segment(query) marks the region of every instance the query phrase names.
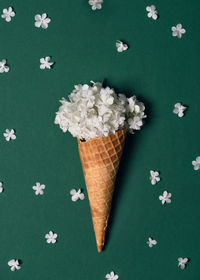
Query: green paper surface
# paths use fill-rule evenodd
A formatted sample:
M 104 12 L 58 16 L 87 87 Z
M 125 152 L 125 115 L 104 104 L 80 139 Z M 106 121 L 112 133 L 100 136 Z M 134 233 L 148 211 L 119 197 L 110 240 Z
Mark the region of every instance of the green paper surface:
M 176 0 L 156 1 L 152 2 L 139 0 L 104 0 L 101 10 L 93 11 L 86 0 L 68 1 L 39 0 L 11 1 L 1 0 L 0 10 L 13 6 L 16 16 L 8 23 L 0 17 L 0 60 L 6 59 L 11 71 L 0 75 L 0 181 L 3 181 L 4 192 L 0 194 L 0 279 L 31 280 L 58 280 L 105 279 L 105 275 L 113 270 L 119 275 L 119 279 L 150 280 L 200 280 L 199 258 L 200 246 L 199 240 L 200 232 L 200 171 L 194 171 L 191 161 L 200 155 L 199 133 L 200 90 L 199 51 L 200 40 L 199 31 L 199 1 Z M 54 124 L 55 113 L 60 105 L 59 99 L 68 96 L 75 84 L 87 83 L 91 80 L 103 82 L 128 96 L 135 94 L 145 104 L 148 117 L 141 131 L 128 137 L 117 179 L 105 249 L 101 254 L 97 253 L 87 194 L 77 147 L 77 141 L 68 133 L 63 133 L 59 127 Z M 48 29 L 39 29 L 34 26 L 34 15 L 46 12 L 51 19 Z M 83 201 L 72 202 L 69 192 L 73 188 L 81 188 L 87 196 Z M 50 70 L 40 70 L 40 57 L 51 56 L 56 65 Z M 186 31 L 182 38 L 172 37 L 171 27 L 181 22 Z M 179 118 L 172 111 L 176 102 L 189 106 L 183 118 Z M 159 20 L 148 19 L 145 7 L 152 4 L 156 5 L 159 15 Z M 149 179 L 150 169 L 160 171 L 161 181 L 153 187 Z M 6 128 L 15 128 L 17 139 L 9 142 L 5 141 L 3 134 Z M 172 193 L 172 204 L 162 205 L 158 198 L 166 190 Z M 21 270 L 12 272 L 6 262 L 13 258 L 21 260 Z M 58 234 L 57 244 L 46 244 L 45 235 L 51 230 Z M 117 53 L 115 45 L 116 40 L 122 40 L 130 46 L 125 53 Z M 43 196 L 36 196 L 32 188 L 37 181 L 46 185 Z M 178 257 L 188 257 L 190 261 L 185 270 L 178 269 Z M 150 249 L 146 243 L 150 236 L 157 240 L 157 245 Z

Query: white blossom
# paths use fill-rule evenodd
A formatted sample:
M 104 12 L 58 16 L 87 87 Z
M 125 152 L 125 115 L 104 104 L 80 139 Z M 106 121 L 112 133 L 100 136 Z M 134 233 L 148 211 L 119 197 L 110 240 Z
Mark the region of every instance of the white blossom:
M 110 274 L 106 274 L 105 278 L 109 280 L 115 280 L 119 279 L 119 276 L 112 271 L 111 270 Z
M 128 49 L 128 45 L 119 40 L 117 40 L 116 43 L 116 47 L 118 52 L 122 52 L 127 50 Z
M 51 67 L 54 63 L 55 62 L 50 62 L 50 59 L 52 59 L 48 56 L 44 58 L 41 58 L 40 61 L 41 65 L 40 63 L 40 69 L 42 69 L 42 70 L 46 68 L 49 69 L 51 69 Z
M 129 117 L 128 122 L 130 129 L 136 130 L 140 130 L 142 125 L 143 125 L 142 119 L 138 116 L 133 117 L 135 118 L 130 118 Z
M 192 163 L 194 170 L 199 170 L 200 168 L 200 156 L 199 156 L 195 158 L 197 159 L 195 160 L 193 160 Z
M 6 141 L 10 141 L 11 139 L 14 140 L 16 139 L 16 137 L 14 129 L 8 130 L 10 129 L 6 129 L 5 133 L 3 134 L 6 140 Z
M 44 190 L 46 186 L 44 184 L 40 184 L 38 181 L 35 186 L 32 187 L 35 192 L 36 195 L 43 195 L 44 193 L 44 191 L 42 190 Z
M 2 193 L 4 189 L 3 188 L 3 182 L 0 182 L 0 193 Z
M 185 267 L 188 261 L 189 261 L 188 258 L 184 258 L 180 257 L 178 259 L 178 267 L 179 267 L 183 270 Z
M 38 28 L 42 27 L 43 29 L 47 29 L 48 27 L 49 22 L 50 24 L 51 19 L 47 17 L 47 14 L 45 13 L 41 14 L 43 15 L 37 14 L 35 17 L 35 26 Z
M 89 0 L 88 2 L 91 6 L 92 10 L 101 9 L 102 8 L 103 0 Z
M 149 6 L 147 6 L 146 9 L 147 13 L 148 12 L 147 16 L 150 18 L 154 19 L 155 21 L 158 17 L 158 13 L 155 6 L 153 5 Z
M 3 10 L 3 14 L 0 16 L 3 18 L 8 22 L 10 22 L 13 16 L 14 17 L 15 16 L 15 12 L 14 12 L 12 7 L 7 8 L 9 9 L 4 8 Z
M 19 260 L 11 259 L 8 263 L 8 264 L 10 267 L 11 271 L 13 271 L 21 269 L 21 267 L 19 265 Z
M 60 101 L 62 105 L 60 107 L 58 112 L 56 113 L 55 124 L 59 124 L 63 132 L 69 131 L 74 137 L 87 140 L 96 137 L 108 136 L 111 133 L 115 133 L 117 130 L 127 128 L 132 134 L 135 130 L 139 130 L 143 124 L 142 119 L 146 117 L 144 113 L 145 108 L 142 102 L 138 101 L 135 96 L 128 98 L 122 94 L 116 94 L 114 90 L 109 87 L 103 88 L 102 84 L 93 82 L 92 87 L 86 84 L 82 85 L 76 85 L 74 90 L 69 96 L 69 102 L 64 98 Z
M 176 24 L 178 25 L 174 26 L 171 28 L 172 32 L 172 36 L 175 36 L 173 37 L 178 36 L 176 37 L 181 38 L 183 33 L 184 35 L 186 32 L 186 31 L 183 27 L 182 29 L 182 24 Z
M 184 106 L 180 103 L 176 103 L 174 106 L 173 114 L 174 113 L 178 115 L 178 117 L 183 117 L 184 115 L 184 111 L 188 108 Z
M 70 193 L 72 197 L 71 198 L 73 202 L 74 200 L 74 202 L 78 200 L 78 199 L 83 200 L 85 197 L 83 193 L 82 193 L 80 188 L 77 192 L 76 189 L 72 189 L 70 192 Z
M 157 241 L 153 239 L 150 237 L 149 236 L 147 243 L 150 248 L 151 248 L 158 243 L 157 242 Z
M 157 171 L 150 170 L 150 180 L 152 185 L 154 185 L 158 182 L 160 181 L 159 172 Z
M 2 59 L 4 60 L 0 61 L 0 73 L 8 72 L 9 70 L 9 68 L 6 64 L 6 59 Z
M 167 191 L 165 191 L 162 193 L 164 194 L 159 196 L 159 201 L 160 199 L 162 204 L 168 203 L 171 203 L 171 199 L 170 199 L 172 195 L 170 195 L 172 194 L 167 192 Z
M 52 244 L 56 243 L 57 239 L 57 234 L 55 233 L 52 232 L 54 231 L 49 231 L 49 233 L 45 235 L 46 241 L 48 243 L 52 243 Z

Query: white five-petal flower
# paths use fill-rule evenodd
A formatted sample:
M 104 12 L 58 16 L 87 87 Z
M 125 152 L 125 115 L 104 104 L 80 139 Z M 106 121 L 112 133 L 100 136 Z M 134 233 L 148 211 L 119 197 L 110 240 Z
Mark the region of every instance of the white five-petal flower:
M 51 69 L 51 67 L 54 63 L 55 62 L 50 62 L 50 59 L 52 59 L 48 56 L 44 58 L 41 58 L 40 61 L 41 65 L 40 63 L 40 69 L 42 69 L 42 70 L 46 68 L 49 69 Z
M 52 244 L 56 243 L 57 239 L 57 234 L 55 233 L 52 232 L 54 231 L 49 231 L 49 233 L 45 235 L 46 241 L 48 243 L 52 243 Z
M 158 17 L 158 13 L 156 9 L 155 5 L 150 5 L 152 6 L 148 6 L 147 5 L 146 10 L 148 12 L 147 16 L 150 18 L 153 18 L 155 21 Z
M 159 172 L 157 171 L 150 170 L 150 180 L 152 185 L 154 185 L 158 182 L 160 181 Z
M 110 274 L 106 274 L 105 278 L 111 280 L 115 280 L 119 279 L 119 276 L 112 271 L 111 270 Z
M 159 196 L 159 200 L 161 200 L 162 204 L 169 203 L 171 203 L 171 199 L 170 199 L 172 195 L 170 195 L 172 194 L 167 192 L 167 191 L 165 191 L 162 193 L 164 194 Z
M 41 14 L 43 15 L 37 14 L 35 17 L 35 26 L 38 28 L 42 27 L 43 29 L 47 29 L 48 27 L 49 22 L 50 24 L 51 19 L 47 17 L 47 14 L 45 13 Z
M 8 72 L 9 70 L 9 68 L 6 64 L 6 59 L 2 59 L 4 60 L 0 61 L 0 73 Z
M 91 6 L 92 10 L 101 9 L 102 8 L 103 0 L 89 0 L 89 2 L 88 2 Z
M 174 106 L 174 108 L 173 113 L 178 115 L 178 117 L 183 117 L 184 115 L 184 111 L 188 108 L 184 106 L 180 103 L 176 103 Z
M 179 257 L 178 260 L 178 267 L 179 267 L 183 270 L 184 269 L 186 265 L 189 260 L 190 259 L 186 258 Z
M 176 37 L 181 38 L 183 33 L 184 35 L 186 32 L 186 31 L 183 27 L 182 29 L 182 24 L 176 24 L 178 25 L 174 26 L 171 28 L 172 32 L 172 36 L 175 36 L 173 37 L 178 36 Z
M 157 242 L 157 241 L 153 239 L 150 237 L 149 236 L 147 243 L 150 248 L 151 248 L 158 243 Z
M 199 170 L 200 168 L 200 156 L 199 156 L 195 158 L 197 159 L 195 160 L 193 160 L 192 163 L 194 170 Z
M 19 265 L 19 260 L 11 259 L 8 263 L 8 264 L 10 267 L 11 271 L 19 270 L 21 267 Z
M 83 193 L 82 193 L 80 188 L 77 192 L 76 189 L 72 189 L 70 192 L 70 193 L 72 197 L 71 198 L 73 202 L 74 200 L 74 202 L 78 200 L 78 199 L 83 200 L 85 197 Z
M 116 43 L 116 47 L 118 52 L 122 52 L 127 50 L 128 49 L 128 45 L 119 40 L 117 40 Z
M 2 193 L 4 189 L 3 188 L 3 182 L 0 182 L 0 193 Z
M 3 134 L 6 140 L 6 141 L 10 141 L 11 139 L 14 140 L 16 139 L 16 137 L 14 129 L 8 130 L 10 129 L 6 129 L 5 133 Z
M 44 193 L 44 191 L 42 190 L 44 190 L 46 186 L 44 184 L 40 184 L 38 181 L 35 186 L 31 187 L 33 188 L 34 191 L 35 189 L 35 194 L 38 195 L 40 194 L 41 195 L 45 194 Z
M 13 16 L 14 17 L 15 16 L 15 12 L 14 12 L 12 7 L 7 8 L 9 9 L 4 8 L 6 9 L 3 9 L 3 14 L 0 16 L 3 18 L 8 22 L 10 22 Z

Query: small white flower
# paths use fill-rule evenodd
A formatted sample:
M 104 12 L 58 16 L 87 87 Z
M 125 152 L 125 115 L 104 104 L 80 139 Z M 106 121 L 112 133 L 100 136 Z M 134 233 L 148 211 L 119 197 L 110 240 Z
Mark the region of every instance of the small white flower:
M 153 18 L 155 21 L 158 17 L 158 13 L 155 6 L 153 5 L 149 6 L 147 6 L 146 9 L 147 13 L 148 12 L 147 16 L 150 18 Z
M 178 36 L 176 37 L 181 38 L 182 36 L 182 34 L 186 33 L 186 31 L 183 27 L 182 29 L 182 24 L 177 24 L 176 27 L 174 26 L 171 28 L 172 32 L 172 36 Z
M 6 64 L 6 59 L 2 59 L 4 60 L 0 61 L 0 73 L 8 72 L 9 70 L 9 68 Z
M 71 196 L 72 195 L 71 199 L 73 200 L 71 201 L 75 201 L 74 202 L 78 200 L 78 199 L 83 200 L 85 197 L 83 193 L 82 193 L 80 188 L 77 192 L 76 189 L 72 189 L 70 192 Z
M 188 108 L 182 105 L 180 104 L 182 103 L 176 103 L 174 106 L 174 108 L 173 113 L 178 115 L 178 117 L 183 117 L 184 115 L 184 111 Z
M 40 69 L 46 69 L 44 68 L 51 69 L 51 67 L 54 63 L 55 62 L 50 62 L 50 59 L 52 59 L 48 56 L 44 58 L 41 58 L 40 61 L 41 65 L 40 63 Z
M 195 158 L 197 159 L 195 160 L 194 161 L 193 159 L 192 164 L 194 168 L 194 170 L 199 170 L 200 168 L 200 156 L 199 156 Z
M 3 182 L 0 182 L 0 193 L 2 193 L 4 189 L 3 188 Z
M 47 29 L 48 27 L 49 22 L 50 24 L 51 19 L 47 17 L 47 15 L 48 14 L 44 13 L 41 15 L 37 14 L 35 17 L 35 26 L 38 28 L 42 27 L 43 29 Z
M 10 139 L 15 140 L 16 138 L 15 132 L 14 129 L 8 130 L 10 129 L 6 129 L 5 133 L 3 134 L 6 140 L 6 141 L 10 141 Z
M 140 130 L 142 125 L 143 125 L 143 122 L 141 118 L 139 117 L 141 116 L 135 116 L 134 118 L 130 118 L 128 119 L 128 123 L 130 128 L 136 130 Z
M 182 270 L 186 267 L 185 266 L 189 260 L 187 259 L 189 258 L 183 258 L 179 257 L 178 260 L 178 268 L 179 266 Z
M 46 241 L 48 243 L 52 243 L 52 244 L 56 243 L 57 239 L 56 241 L 57 237 L 57 234 L 52 232 L 51 230 L 49 233 L 45 235 Z
M 162 204 L 169 203 L 171 203 L 171 199 L 170 199 L 172 195 L 170 195 L 172 194 L 167 192 L 167 191 L 165 191 L 162 193 L 164 194 L 159 196 L 159 200 L 161 200 Z
M 118 52 L 122 52 L 127 50 L 128 49 L 128 45 L 119 40 L 117 40 L 116 43 L 116 47 Z
M 8 264 L 10 267 L 11 271 L 13 271 L 21 269 L 21 267 L 19 265 L 19 260 L 11 259 L 8 263 Z
M 6 9 L 3 9 L 3 14 L 0 16 L 3 18 L 8 22 L 10 22 L 12 17 L 16 16 L 15 15 L 15 12 L 14 12 L 12 7 L 7 8 L 9 9 L 4 8 Z
M 119 277 L 116 273 L 115 275 L 113 271 L 111 271 L 109 275 L 108 273 L 105 277 L 107 279 L 111 280 L 115 280 L 119 279 Z
M 150 172 L 150 176 L 151 184 L 154 185 L 158 182 L 160 181 L 159 173 L 160 172 L 151 170 Z
M 151 249 L 155 244 L 156 246 L 157 242 L 156 240 L 155 240 L 150 237 L 149 236 L 147 243 Z
M 91 6 L 92 10 L 101 9 L 102 8 L 103 0 L 89 0 L 89 2 L 88 2 Z
M 44 184 L 40 184 L 38 181 L 35 186 L 31 187 L 33 188 L 34 191 L 35 189 L 35 194 L 38 195 L 40 194 L 41 195 L 45 194 L 44 193 L 44 191 L 42 190 L 44 190 L 46 186 Z

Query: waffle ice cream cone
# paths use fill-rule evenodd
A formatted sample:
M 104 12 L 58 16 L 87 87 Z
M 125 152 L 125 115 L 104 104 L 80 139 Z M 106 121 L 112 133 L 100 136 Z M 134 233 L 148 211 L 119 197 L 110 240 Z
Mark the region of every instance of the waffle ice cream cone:
M 105 240 L 105 235 L 109 217 L 111 207 L 112 197 L 114 189 L 114 185 L 122 153 L 126 135 L 126 129 L 122 129 L 124 130 L 119 130 L 113 134 L 99 138 L 94 138 L 87 141 L 81 141 L 78 137 L 78 147 L 84 175 L 86 185 L 88 194 L 94 230 L 96 238 L 97 248 L 98 252 L 101 252 L 104 246 Z

